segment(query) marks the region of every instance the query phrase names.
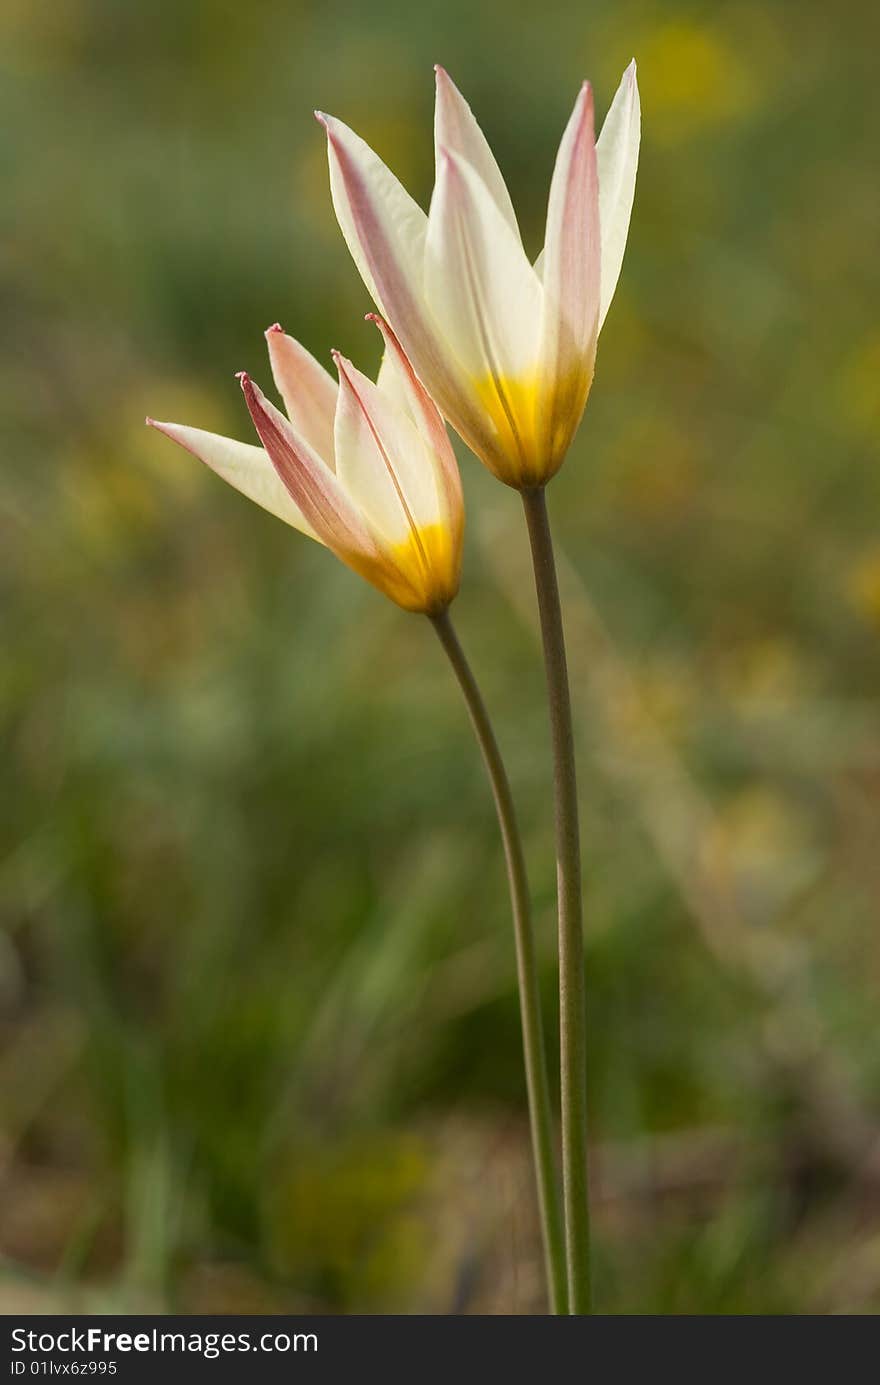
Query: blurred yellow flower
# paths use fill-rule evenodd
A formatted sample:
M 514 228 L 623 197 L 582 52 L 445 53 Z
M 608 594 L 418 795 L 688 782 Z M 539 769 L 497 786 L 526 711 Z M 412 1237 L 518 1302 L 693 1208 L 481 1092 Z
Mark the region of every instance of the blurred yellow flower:
M 846 358 L 841 369 L 838 382 L 838 393 L 843 411 L 848 422 L 855 424 L 859 432 L 863 431 L 875 438 L 880 439 L 880 339 L 880 333 L 874 333 L 859 343 Z
M 652 132 L 658 139 L 675 142 L 703 129 L 721 125 L 739 117 L 753 105 L 756 86 L 734 47 L 718 30 L 683 17 L 665 21 L 640 42 L 644 96 L 651 114 Z
M 880 543 L 861 555 L 849 571 L 846 584 L 849 598 L 852 606 L 870 624 L 880 630 Z
M 732 881 L 740 901 L 746 905 L 762 902 L 766 908 L 779 907 L 790 891 L 809 879 L 815 866 L 812 824 L 808 815 L 794 798 L 783 794 L 770 785 L 757 781 L 745 787 L 719 808 L 699 845 L 702 862 L 712 876 Z

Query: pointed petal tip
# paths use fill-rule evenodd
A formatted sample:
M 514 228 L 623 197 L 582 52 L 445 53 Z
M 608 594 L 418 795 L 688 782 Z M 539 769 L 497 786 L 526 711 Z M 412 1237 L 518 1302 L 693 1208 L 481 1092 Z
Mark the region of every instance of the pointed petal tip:
M 268 339 L 274 335 L 283 334 L 284 330 L 280 323 L 276 322 L 265 329 L 264 336 Z
M 330 353 L 335 366 L 339 375 L 341 382 L 344 378 L 351 385 L 351 381 L 349 372 L 353 369 L 351 361 L 338 349 L 333 348 Z
M 339 143 L 339 134 L 337 129 L 341 124 L 336 118 L 321 111 L 315 111 L 314 114 L 317 121 L 323 128 L 327 136 L 328 140 L 335 148 Z M 344 131 L 346 127 L 342 125 L 341 127 Z
M 146 425 L 157 431 L 161 434 L 175 441 L 179 441 L 179 438 L 175 436 L 175 430 L 180 426 L 171 423 L 157 420 L 148 416 L 145 420 Z
M 250 413 L 256 422 L 256 416 L 263 411 L 267 401 L 259 387 L 246 371 L 236 372 L 236 377 L 239 381 Z
M 380 332 L 387 346 L 390 339 L 396 340 L 392 331 L 382 316 L 375 312 L 370 312 L 365 315 L 365 320 L 374 324 Z
M 321 111 L 314 111 L 315 118 L 322 127 L 327 137 L 329 144 L 335 148 L 339 147 L 342 141 L 341 137 L 347 128 L 343 123 L 333 116 Z
M 588 79 L 584 79 L 581 84 L 571 117 L 576 123 L 580 132 L 594 125 L 595 118 L 595 103 L 593 85 Z

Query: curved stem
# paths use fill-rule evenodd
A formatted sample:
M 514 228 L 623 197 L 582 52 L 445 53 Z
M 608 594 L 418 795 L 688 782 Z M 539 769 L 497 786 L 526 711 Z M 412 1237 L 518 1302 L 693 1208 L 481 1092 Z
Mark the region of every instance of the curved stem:
M 570 1314 L 588 1314 L 591 1309 L 590 1232 L 588 1191 L 586 1073 L 586 1015 L 582 899 L 578 805 L 570 693 L 557 575 L 544 489 L 521 492 L 529 532 L 542 634 L 554 762 L 560 985 L 560 1053 L 563 1184 Z
M 529 891 L 524 857 L 510 785 L 486 707 L 447 610 L 430 618 L 462 690 L 491 786 L 505 853 L 514 927 L 524 1056 L 532 1143 L 551 1309 L 556 1315 L 568 1312 L 565 1250 L 554 1156 L 553 1127 Z

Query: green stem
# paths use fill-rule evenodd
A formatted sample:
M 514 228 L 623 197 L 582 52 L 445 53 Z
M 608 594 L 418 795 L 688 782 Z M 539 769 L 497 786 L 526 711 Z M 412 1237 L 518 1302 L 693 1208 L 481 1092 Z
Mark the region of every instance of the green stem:
M 532 554 L 544 652 L 554 764 L 560 983 L 560 1054 L 563 1186 L 570 1314 L 591 1313 L 590 1230 L 588 1188 L 586 1072 L 586 1013 L 582 898 L 578 806 L 571 703 L 557 575 L 544 489 L 521 492 Z
M 447 610 L 430 618 L 461 688 L 490 781 L 504 848 L 514 925 L 523 1045 L 532 1143 L 550 1302 L 554 1314 L 568 1313 L 565 1251 L 554 1155 L 553 1124 L 528 882 L 522 845 L 509 780 L 484 702 Z

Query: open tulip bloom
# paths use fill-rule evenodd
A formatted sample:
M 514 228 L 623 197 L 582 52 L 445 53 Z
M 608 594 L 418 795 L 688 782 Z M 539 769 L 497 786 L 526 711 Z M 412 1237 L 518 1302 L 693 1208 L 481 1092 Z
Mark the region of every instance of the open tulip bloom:
M 288 415 L 276 408 L 245 372 L 239 378 L 262 448 L 190 427 L 147 419 L 150 424 L 190 451 L 241 492 L 295 528 L 320 542 L 404 609 L 431 614 L 444 610 L 458 591 L 464 516 L 458 468 L 443 422 L 386 323 L 371 315 L 383 333 L 386 348 L 377 384 L 370 380 L 338 353 L 334 353 L 339 383 L 296 341 L 275 324 L 266 334 L 274 380 Z
M 365 142 L 338 119 L 317 113 L 327 132 L 332 197 L 340 227 L 369 293 L 396 333 L 426 388 L 466 443 L 502 481 L 521 490 L 542 485 L 559 469 L 580 421 L 592 383 L 598 334 L 615 290 L 622 263 L 634 193 L 641 125 L 635 63 L 627 69 L 596 143 L 591 87 L 584 82 L 560 144 L 550 188 L 544 247 L 534 264 L 526 256 L 507 186 L 471 110 L 443 68 L 436 67 L 435 185 L 427 216 Z

